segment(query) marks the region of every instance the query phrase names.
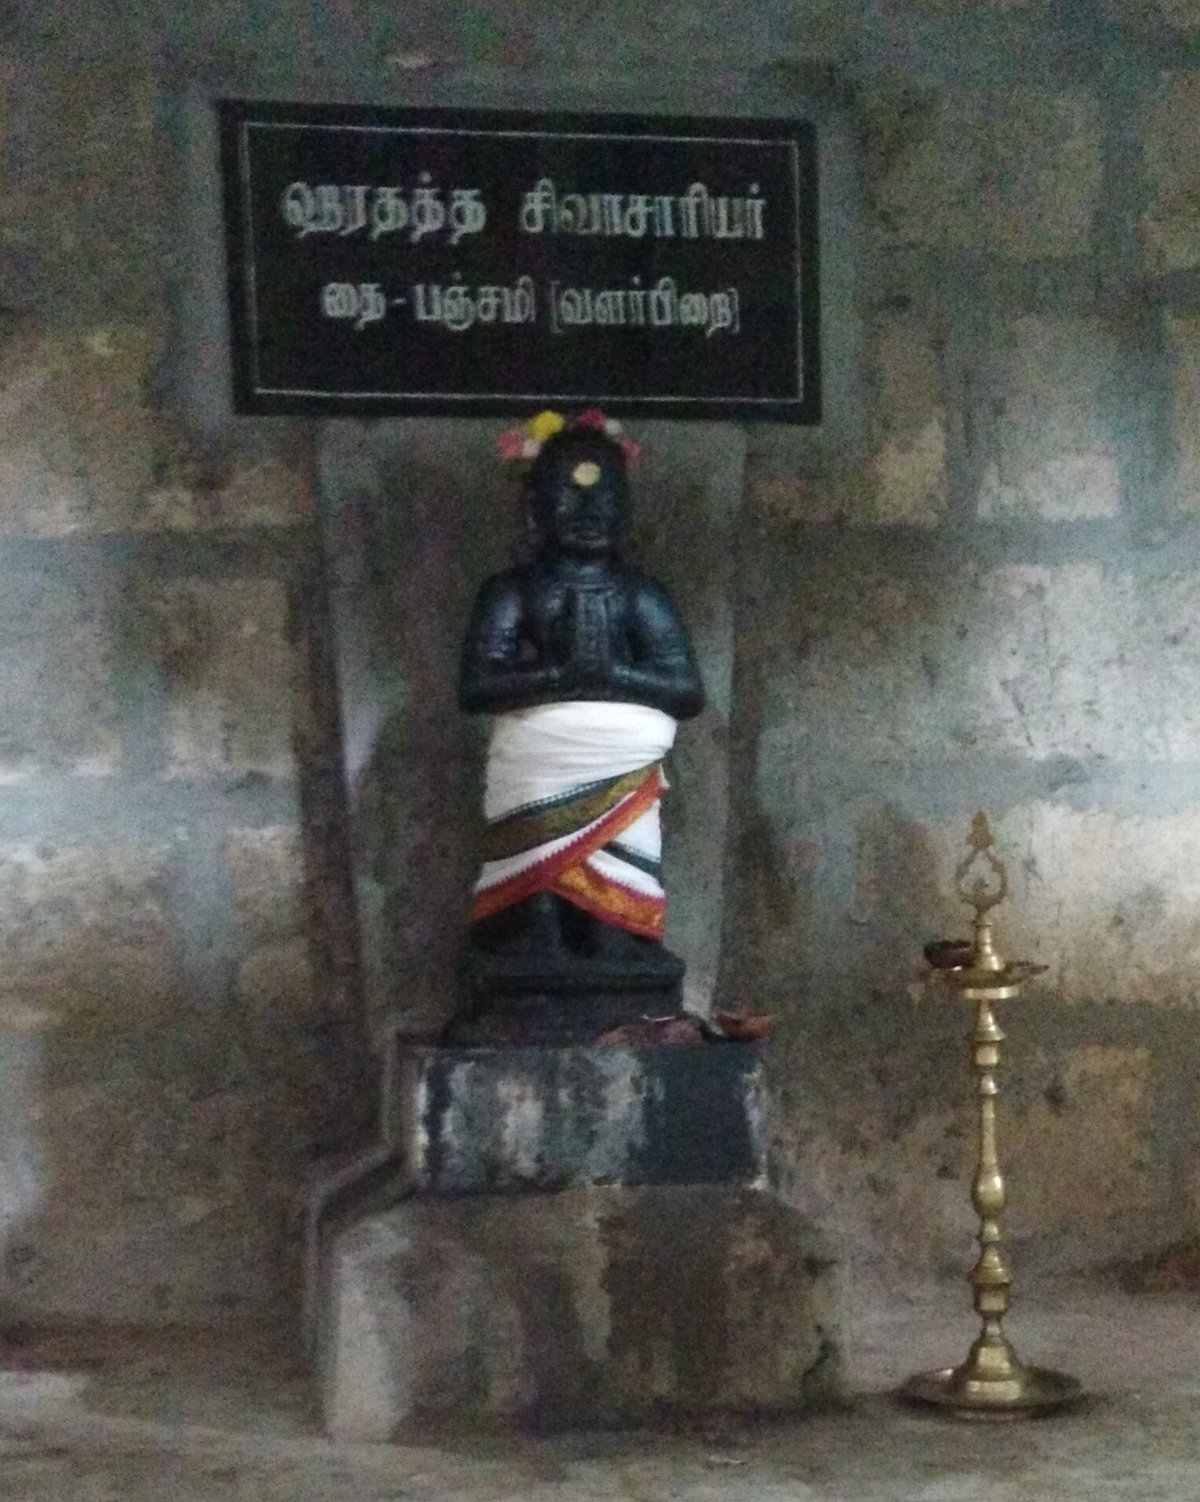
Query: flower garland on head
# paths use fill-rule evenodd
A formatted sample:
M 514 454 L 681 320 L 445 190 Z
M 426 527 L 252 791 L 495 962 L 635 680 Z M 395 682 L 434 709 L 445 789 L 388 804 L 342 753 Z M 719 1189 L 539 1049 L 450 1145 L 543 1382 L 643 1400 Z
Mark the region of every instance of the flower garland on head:
M 570 419 L 557 412 L 548 410 L 539 413 L 524 426 L 503 431 L 498 438 L 498 452 L 504 461 L 531 461 L 536 459 L 546 441 L 563 430 L 590 430 L 602 433 L 615 441 L 622 449 L 627 465 L 637 462 L 642 446 L 624 434 L 621 424 L 597 408 L 591 408 Z

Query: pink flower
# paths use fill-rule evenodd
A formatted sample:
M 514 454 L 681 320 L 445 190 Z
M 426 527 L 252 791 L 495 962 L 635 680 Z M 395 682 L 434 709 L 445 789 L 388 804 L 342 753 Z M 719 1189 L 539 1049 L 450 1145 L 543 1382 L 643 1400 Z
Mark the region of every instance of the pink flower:
M 523 429 L 509 429 L 500 433 L 497 443 L 499 453 L 501 458 L 506 461 L 521 459 L 526 438 L 526 434 Z
M 580 428 L 596 430 L 603 432 L 608 420 L 605 413 L 600 409 L 588 409 L 575 418 L 570 425 L 574 428 Z
M 628 436 L 620 436 L 617 440 L 624 454 L 627 465 L 636 463 L 641 453 L 642 445 Z

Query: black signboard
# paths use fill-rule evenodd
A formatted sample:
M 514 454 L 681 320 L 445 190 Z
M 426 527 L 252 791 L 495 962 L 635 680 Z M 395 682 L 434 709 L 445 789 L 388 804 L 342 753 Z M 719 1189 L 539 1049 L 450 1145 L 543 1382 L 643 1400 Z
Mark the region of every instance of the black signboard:
M 614 412 L 815 422 L 819 417 L 815 141 L 806 123 L 748 119 L 535 115 L 482 111 L 394 110 L 227 101 L 221 110 L 236 408 L 252 413 L 491 413 L 594 402 Z

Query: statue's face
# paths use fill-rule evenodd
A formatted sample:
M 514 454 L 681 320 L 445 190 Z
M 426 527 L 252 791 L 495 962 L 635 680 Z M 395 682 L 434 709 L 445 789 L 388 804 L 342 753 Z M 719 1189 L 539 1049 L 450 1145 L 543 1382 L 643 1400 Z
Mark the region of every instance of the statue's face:
M 535 467 L 533 478 L 535 517 L 543 536 L 552 549 L 580 557 L 599 557 L 614 553 L 623 539 L 627 520 L 628 494 L 621 453 L 611 442 L 584 434 L 570 434 L 556 443 L 548 444 Z

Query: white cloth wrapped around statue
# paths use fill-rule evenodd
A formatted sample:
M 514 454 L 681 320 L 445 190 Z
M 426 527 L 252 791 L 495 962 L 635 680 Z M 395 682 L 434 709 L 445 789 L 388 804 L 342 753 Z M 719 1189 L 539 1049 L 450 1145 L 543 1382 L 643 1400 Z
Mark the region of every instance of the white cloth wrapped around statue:
M 551 891 L 605 922 L 653 939 L 662 938 L 666 900 L 661 880 L 660 799 L 667 785 L 660 763 L 675 741 L 676 720 L 662 711 L 642 705 L 602 701 L 564 701 L 501 714 L 493 722 L 487 762 L 485 861 L 475 889 L 471 919 L 484 919 L 540 891 Z

